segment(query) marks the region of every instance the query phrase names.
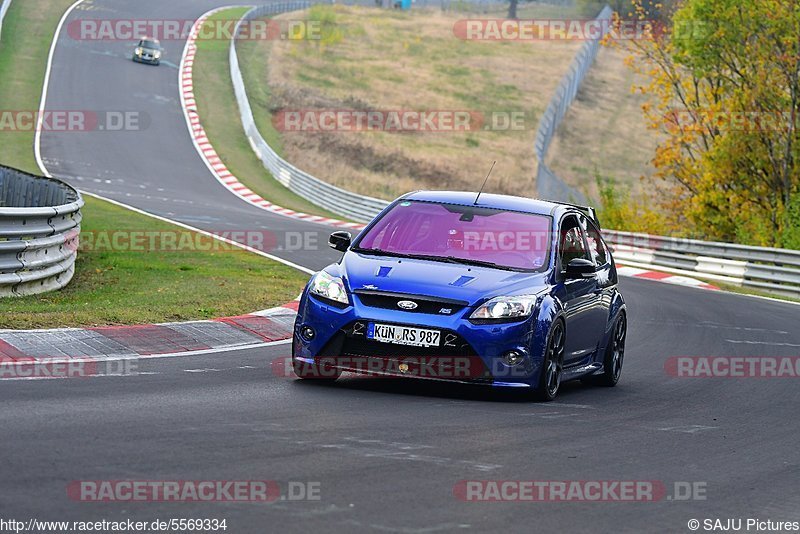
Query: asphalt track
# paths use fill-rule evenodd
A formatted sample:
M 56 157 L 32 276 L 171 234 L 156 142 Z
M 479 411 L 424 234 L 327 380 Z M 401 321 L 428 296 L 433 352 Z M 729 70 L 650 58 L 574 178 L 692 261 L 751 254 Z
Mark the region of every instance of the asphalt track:
M 158 67 L 134 63 L 130 59 L 133 44 L 129 41 L 74 40 L 68 31 L 70 22 L 83 18 L 112 19 L 194 20 L 210 9 L 227 4 L 218 0 L 182 0 L 158 1 L 93 0 L 79 4 L 62 27 L 52 65 L 47 104 L 47 110 L 132 111 L 140 115 L 143 128 L 139 131 L 44 132 L 41 137 L 41 157 L 49 172 L 70 182 L 77 187 L 195 227 L 216 233 L 271 231 L 278 246 L 268 252 L 312 269 L 320 269 L 337 258 L 326 244 L 330 228 L 320 224 L 302 222 L 265 211 L 238 199 L 214 179 L 193 145 L 180 104 L 177 67 L 186 41 L 173 40 L 162 43 L 166 50 L 162 65 Z M 319 247 L 293 247 L 298 234 L 307 234 Z
M 620 283 L 629 306 L 630 327 L 623 379 L 617 388 L 605 389 L 569 383 L 554 403 L 534 404 L 522 396 L 483 388 L 375 378 L 346 378 L 333 385 L 313 385 L 276 375 L 269 364 L 288 355 L 288 345 L 200 356 L 140 361 L 137 375 L 63 380 L 9 381 L 0 382 L 0 516 L 67 520 L 166 519 L 173 517 L 226 518 L 231 532 L 309 531 L 450 532 L 454 531 L 687 532 L 688 519 L 721 518 L 800 519 L 799 379 L 676 378 L 664 370 L 671 356 L 796 356 L 800 351 L 800 306 L 632 279 Z M 175 68 L 149 68 L 129 62 L 127 43 L 75 41 L 62 33 L 53 64 L 48 109 L 126 109 L 148 111 L 153 124 L 144 132 L 45 133 L 41 151 L 49 170 L 82 188 L 207 230 L 260 228 L 278 231 L 321 231 L 318 225 L 286 219 L 255 208 L 231 196 L 215 181 L 193 148 L 179 105 Z M 91 503 L 70 501 L 65 489 L 72 480 L 277 480 L 283 488 L 291 481 L 320 482 L 320 501 L 258 503 Z M 459 501 L 452 491 L 459 480 L 657 480 L 671 489 L 674 481 L 705 483 L 706 500 L 643 502 L 479 503 Z M 218 4 L 218 0 L 162 2 L 93 1 L 90 16 L 114 18 L 194 18 Z M 335 257 L 325 250 L 277 251 L 276 255 L 317 269 Z M 183 45 L 168 43 L 167 59 L 176 65 Z

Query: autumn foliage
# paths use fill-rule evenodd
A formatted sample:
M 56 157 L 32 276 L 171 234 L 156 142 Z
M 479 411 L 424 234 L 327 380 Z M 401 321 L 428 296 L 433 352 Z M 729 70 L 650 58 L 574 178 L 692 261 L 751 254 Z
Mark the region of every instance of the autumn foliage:
M 800 248 L 800 170 L 798 166 L 798 124 L 800 109 L 800 3 L 783 0 L 687 0 L 665 18 L 664 6 L 635 3 L 630 13 L 622 13 L 617 16 L 657 21 L 654 12 L 667 24 L 653 22 L 646 38 L 613 44 L 629 50 L 629 63 L 647 82 L 633 88 L 652 97 L 642 110 L 650 126 L 665 134 L 654 155 L 658 191 L 657 210 L 673 233 L 748 244 Z

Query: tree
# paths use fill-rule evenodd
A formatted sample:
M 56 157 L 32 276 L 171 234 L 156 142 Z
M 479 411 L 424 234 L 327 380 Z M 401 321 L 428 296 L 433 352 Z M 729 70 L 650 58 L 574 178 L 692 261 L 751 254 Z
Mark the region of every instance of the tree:
M 688 0 L 675 11 L 671 26 L 652 25 L 647 39 L 631 40 L 629 64 L 649 80 L 637 89 L 653 97 L 643 109 L 652 127 L 663 130 L 667 137 L 657 148 L 654 160 L 657 176 L 672 185 L 671 194 L 661 202 L 691 234 L 755 244 L 782 246 L 785 233 L 798 226 L 793 202 L 800 189 L 797 122 L 800 112 L 800 3 L 783 0 Z M 647 21 L 647 12 L 640 2 L 635 8 L 636 17 Z
M 515 20 L 518 18 L 517 12 L 518 0 L 510 0 L 508 14 L 508 19 Z

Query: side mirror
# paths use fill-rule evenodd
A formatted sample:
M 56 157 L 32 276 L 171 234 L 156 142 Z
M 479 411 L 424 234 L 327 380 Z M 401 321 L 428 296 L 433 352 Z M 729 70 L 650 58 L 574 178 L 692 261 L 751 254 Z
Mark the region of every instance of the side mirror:
M 567 279 L 572 279 L 589 278 L 595 274 L 595 266 L 591 261 L 583 258 L 573 258 L 568 264 L 565 271 Z
M 334 249 L 343 252 L 347 250 L 350 246 L 352 237 L 350 233 L 346 231 L 338 231 L 331 234 L 329 238 L 329 246 Z

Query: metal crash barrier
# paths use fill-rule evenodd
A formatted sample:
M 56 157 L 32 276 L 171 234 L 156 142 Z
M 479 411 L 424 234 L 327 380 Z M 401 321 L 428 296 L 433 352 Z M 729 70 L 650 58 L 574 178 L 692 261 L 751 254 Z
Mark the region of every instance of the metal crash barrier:
M 79 237 L 83 200 L 78 192 L 67 184 L 55 179 L 32 175 L 15 169 L 0 166 L 0 297 L 20 296 L 56 290 L 65 286 L 73 277 Z

